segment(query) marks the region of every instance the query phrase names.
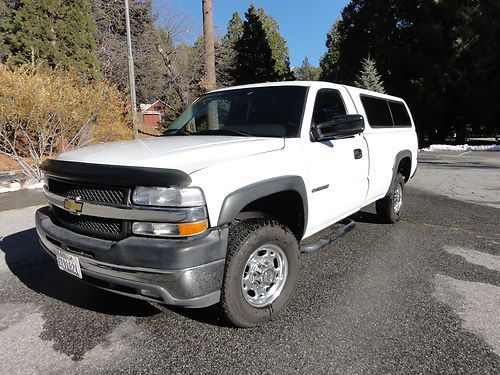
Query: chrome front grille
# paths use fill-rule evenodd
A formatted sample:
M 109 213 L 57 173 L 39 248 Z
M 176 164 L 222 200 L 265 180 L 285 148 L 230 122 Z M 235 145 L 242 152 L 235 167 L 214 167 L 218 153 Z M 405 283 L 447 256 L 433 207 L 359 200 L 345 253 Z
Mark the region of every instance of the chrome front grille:
M 48 183 L 48 190 L 53 193 L 65 197 L 79 197 L 84 201 L 96 203 L 115 204 L 122 205 L 127 204 L 129 190 L 125 188 L 110 187 L 91 185 L 80 184 L 52 178 L 49 178 Z

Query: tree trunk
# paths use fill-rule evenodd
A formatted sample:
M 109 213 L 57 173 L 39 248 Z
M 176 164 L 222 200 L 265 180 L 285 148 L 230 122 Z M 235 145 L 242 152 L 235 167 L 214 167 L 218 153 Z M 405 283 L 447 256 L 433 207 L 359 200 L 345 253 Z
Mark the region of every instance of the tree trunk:
M 212 0 L 202 0 L 204 36 L 205 58 L 205 87 L 206 91 L 210 91 L 216 88 L 215 57 L 213 26 Z M 219 127 L 218 117 L 217 100 L 214 100 L 208 104 L 208 129 L 218 129 Z
M 204 37 L 205 57 L 205 68 L 206 90 L 208 91 L 212 90 L 216 88 L 215 58 L 213 27 L 212 0 L 202 0 L 203 18 Z
M 455 144 L 460 145 L 465 143 L 466 137 L 466 131 L 467 127 L 463 120 L 458 122 L 457 121 Z

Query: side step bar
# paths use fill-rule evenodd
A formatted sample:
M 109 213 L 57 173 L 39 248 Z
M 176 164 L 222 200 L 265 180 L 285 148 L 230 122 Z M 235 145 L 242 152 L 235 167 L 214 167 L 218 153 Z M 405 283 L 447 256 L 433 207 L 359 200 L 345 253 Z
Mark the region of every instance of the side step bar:
M 322 238 L 313 243 L 302 245 L 299 248 L 301 253 L 308 253 L 315 252 L 320 250 L 324 247 L 336 240 L 342 236 L 353 230 L 356 224 L 353 220 L 349 219 L 344 219 L 338 222 L 343 225 L 342 227 Z

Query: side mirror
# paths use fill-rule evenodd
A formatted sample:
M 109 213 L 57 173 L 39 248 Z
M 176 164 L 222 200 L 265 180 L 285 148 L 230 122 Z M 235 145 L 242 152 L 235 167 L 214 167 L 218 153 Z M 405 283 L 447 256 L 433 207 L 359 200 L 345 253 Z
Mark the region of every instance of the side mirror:
M 313 125 L 310 132 L 312 141 L 315 142 L 338 139 L 351 137 L 363 132 L 365 128 L 363 116 L 357 114 L 355 115 L 342 115 L 333 117 L 331 121 L 326 122 Z

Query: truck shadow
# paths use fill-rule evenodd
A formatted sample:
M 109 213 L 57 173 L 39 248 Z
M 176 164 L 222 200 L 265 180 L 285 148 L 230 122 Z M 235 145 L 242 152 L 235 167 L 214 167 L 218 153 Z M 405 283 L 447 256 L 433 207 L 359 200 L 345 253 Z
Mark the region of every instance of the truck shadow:
M 166 309 L 174 313 L 194 321 L 201 323 L 218 327 L 231 328 L 229 324 L 219 316 L 218 311 L 217 305 L 207 307 L 203 308 L 187 308 L 172 306 L 162 306 Z
M 360 223 L 379 224 L 383 224 L 380 220 L 378 216 L 374 213 L 367 211 L 358 211 L 358 212 L 350 216 L 350 219 L 354 220 L 356 222 Z
M 22 283 L 35 292 L 77 307 L 105 314 L 120 316 L 145 317 L 154 315 L 160 312 L 157 308 L 146 302 L 129 298 L 105 291 L 84 283 L 77 279 L 59 270 L 57 266 L 41 247 L 38 241 L 37 231 L 34 228 L 18 232 L 0 239 L 0 250 L 4 252 L 6 264 L 10 270 Z M 5 287 L 13 287 L 11 284 Z

